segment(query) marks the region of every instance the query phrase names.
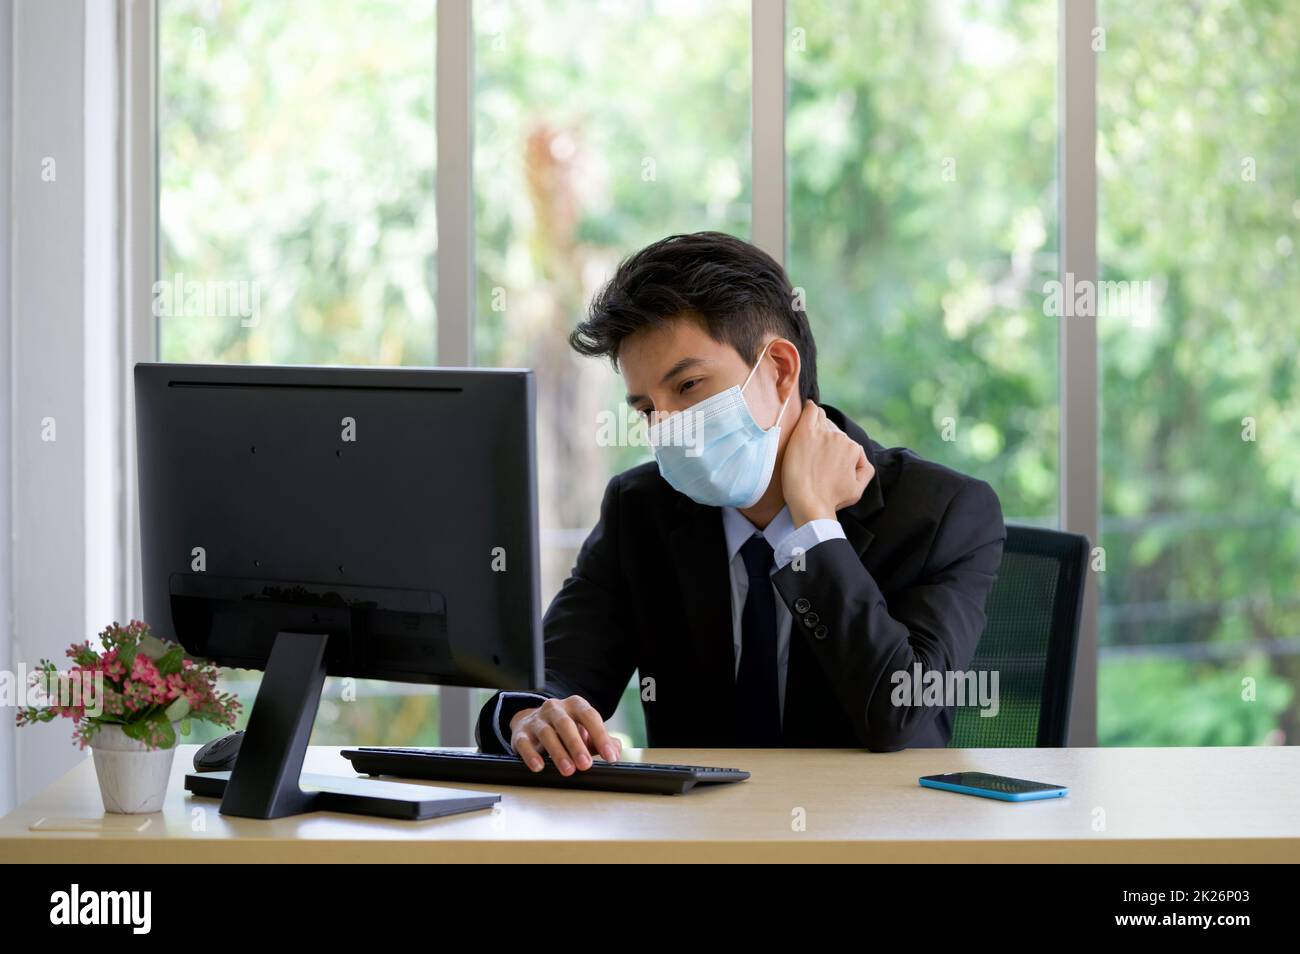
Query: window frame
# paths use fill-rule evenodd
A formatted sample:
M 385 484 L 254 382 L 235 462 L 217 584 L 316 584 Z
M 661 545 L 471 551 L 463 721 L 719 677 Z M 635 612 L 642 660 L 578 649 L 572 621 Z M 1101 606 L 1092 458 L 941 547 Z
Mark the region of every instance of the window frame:
M 437 360 L 442 367 L 474 364 L 473 102 L 474 54 L 472 0 L 437 0 L 434 63 L 438 173 L 436 186 L 438 249 L 436 304 Z M 122 88 L 123 314 L 129 316 L 130 360 L 153 360 L 159 352 L 159 323 L 146 304 L 158 275 L 157 0 L 124 0 L 121 10 Z M 1076 282 L 1097 278 L 1096 54 L 1092 47 L 1098 0 L 1058 0 L 1058 131 L 1059 277 L 1072 273 Z M 784 263 L 788 241 L 785 138 L 786 106 L 786 5 L 784 0 L 751 0 L 752 202 L 751 240 Z M 1058 496 L 1060 528 L 1099 541 L 1100 517 L 1098 340 L 1095 317 L 1058 318 L 1059 404 Z M 1089 573 L 1085 594 L 1070 725 L 1071 745 L 1097 745 L 1098 589 L 1096 574 Z M 474 719 L 469 688 L 441 687 L 439 698 L 443 745 L 472 745 Z M 138 534 L 127 532 L 128 592 L 137 614 L 141 605 Z M 134 487 L 134 449 L 130 432 L 122 443 L 124 473 Z M 122 527 L 138 526 L 133 494 L 123 502 Z M 126 421 L 132 419 L 130 387 L 122 391 Z

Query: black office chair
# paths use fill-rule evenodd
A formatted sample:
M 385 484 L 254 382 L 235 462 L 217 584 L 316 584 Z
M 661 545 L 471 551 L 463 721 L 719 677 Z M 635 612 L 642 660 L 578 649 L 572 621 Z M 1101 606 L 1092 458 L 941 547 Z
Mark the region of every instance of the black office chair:
M 1030 527 L 1008 526 L 999 574 L 986 605 L 987 622 L 970 669 L 999 672 L 999 711 L 995 717 L 981 716 L 978 703 L 957 707 L 950 747 L 1063 747 L 1066 743 L 1078 635 L 1090 547 L 1086 536 Z

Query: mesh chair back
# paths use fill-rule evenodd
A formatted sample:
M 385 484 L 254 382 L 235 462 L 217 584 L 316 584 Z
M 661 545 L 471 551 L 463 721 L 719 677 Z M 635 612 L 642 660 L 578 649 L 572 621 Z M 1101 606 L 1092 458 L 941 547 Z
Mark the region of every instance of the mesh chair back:
M 989 596 L 986 608 L 987 623 L 970 668 L 975 672 L 998 673 L 998 710 L 995 716 L 983 716 L 977 699 L 968 699 L 967 705 L 957 707 L 950 747 L 1061 747 L 1066 744 L 1071 693 L 1089 548 L 1086 536 L 1031 527 L 1009 526 L 998 577 Z

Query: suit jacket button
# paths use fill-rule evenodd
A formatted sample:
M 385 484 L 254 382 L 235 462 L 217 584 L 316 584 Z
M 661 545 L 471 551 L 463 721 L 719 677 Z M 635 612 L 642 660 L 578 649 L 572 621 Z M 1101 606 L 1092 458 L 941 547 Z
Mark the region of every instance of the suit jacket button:
M 805 626 L 811 629 L 819 622 L 819 616 L 815 613 L 809 613 L 803 617 L 803 622 Z
M 825 639 L 828 633 L 828 629 L 825 624 L 817 626 L 813 633 L 814 637 L 818 639 Z
M 797 613 L 805 613 L 810 609 L 811 605 L 807 599 L 802 597 L 795 600 L 794 607 Z

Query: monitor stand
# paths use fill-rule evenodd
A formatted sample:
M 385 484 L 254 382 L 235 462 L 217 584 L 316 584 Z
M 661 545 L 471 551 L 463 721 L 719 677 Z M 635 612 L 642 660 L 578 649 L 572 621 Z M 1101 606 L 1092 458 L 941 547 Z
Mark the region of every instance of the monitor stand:
M 302 774 L 302 768 L 326 673 L 325 654 L 328 635 L 282 631 L 276 636 L 232 772 L 187 773 L 184 787 L 194 795 L 221 798 L 220 814 L 266 820 L 317 811 L 326 811 L 417 820 L 489 808 L 502 798 L 499 794 L 343 776 Z

